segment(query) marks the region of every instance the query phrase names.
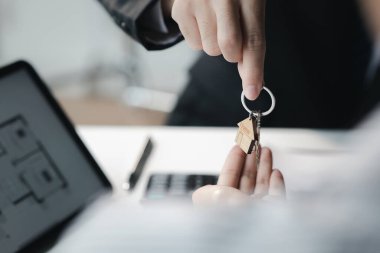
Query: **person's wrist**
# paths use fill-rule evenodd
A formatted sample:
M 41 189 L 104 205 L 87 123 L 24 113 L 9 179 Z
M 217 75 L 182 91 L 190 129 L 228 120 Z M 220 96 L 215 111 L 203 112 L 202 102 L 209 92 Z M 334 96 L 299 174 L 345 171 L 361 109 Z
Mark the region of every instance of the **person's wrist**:
M 166 19 L 170 19 L 171 17 L 171 13 L 173 5 L 175 0 L 161 0 L 161 4 L 165 20 Z

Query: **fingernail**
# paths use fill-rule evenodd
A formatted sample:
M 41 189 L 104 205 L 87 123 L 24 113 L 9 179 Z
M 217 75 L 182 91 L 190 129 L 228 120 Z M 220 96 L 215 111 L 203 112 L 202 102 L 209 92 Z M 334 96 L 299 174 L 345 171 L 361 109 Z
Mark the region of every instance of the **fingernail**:
M 256 86 L 248 86 L 248 87 L 244 89 L 244 93 L 247 99 L 252 100 L 254 100 L 259 96 L 261 89 L 259 86 L 255 85 Z

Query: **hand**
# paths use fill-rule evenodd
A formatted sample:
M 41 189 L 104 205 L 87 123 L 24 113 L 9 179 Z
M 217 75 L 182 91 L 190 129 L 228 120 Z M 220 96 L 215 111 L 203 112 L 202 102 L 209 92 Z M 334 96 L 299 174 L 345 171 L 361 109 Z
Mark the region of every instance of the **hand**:
M 380 1 L 376 0 L 361 0 L 359 2 L 362 8 L 361 8 L 363 12 L 363 18 L 365 18 L 367 22 L 368 30 L 370 31 L 374 41 L 378 41 L 380 37 L 380 14 L 379 16 L 380 10 Z
M 218 180 L 217 185 L 210 185 L 202 187 L 193 193 L 193 203 L 196 205 L 203 205 L 224 204 L 231 205 L 247 203 L 255 199 L 285 199 L 285 185 L 282 173 L 278 170 L 272 168 L 272 153 L 270 149 L 266 148 L 261 148 L 261 154 L 259 166 L 257 170 L 256 155 L 254 154 L 246 155 L 238 146 L 234 146 L 230 152 L 226 160 Z
M 222 54 L 227 61 L 234 63 L 238 63 L 238 70 L 242 80 L 244 93 L 247 98 L 252 100 L 257 98 L 262 88 L 265 52 L 265 0 L 161 0 L 164 12 L 164 15 L 172 17 L 177 23 L 185 39 L 192 49 L 204 50 L 209 56 L 217 56 Z

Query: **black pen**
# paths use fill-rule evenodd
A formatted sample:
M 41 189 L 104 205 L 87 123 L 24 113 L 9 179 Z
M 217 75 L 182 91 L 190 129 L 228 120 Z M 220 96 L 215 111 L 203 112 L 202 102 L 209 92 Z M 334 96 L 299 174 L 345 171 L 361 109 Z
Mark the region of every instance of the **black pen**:
M 149 136 L 148 138 L 143 151 L 135 168 L 133 172 L 133 173 L 130 174 L 129 178 L 122 186 L 124 190 L 132 191 L 136 185 L 142 174 L 145 167 L 145 165 L 153 149 L 153 144 L 152 140 Z

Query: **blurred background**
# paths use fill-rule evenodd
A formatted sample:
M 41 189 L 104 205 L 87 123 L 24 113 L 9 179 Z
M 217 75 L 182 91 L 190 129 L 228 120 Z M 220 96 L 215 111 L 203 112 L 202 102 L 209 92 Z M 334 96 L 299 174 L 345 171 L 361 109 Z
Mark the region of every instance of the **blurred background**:
M 27 60 L 34 66 L 52 90 L 71 119 L 77 124 L 147 125 L 160 125 L 165 123 L 167 115 L 172 109 L 176 102 L 188 79 L 188 69 L 196 59 L 198 53 L 191 50 L 183 43 L 164 51 L 148 52 L 141 46 L 133 41 L 118 28 L 110 17 L 96 0 L 0 0 L 0 65 L 3 66 L 19 59 Z

